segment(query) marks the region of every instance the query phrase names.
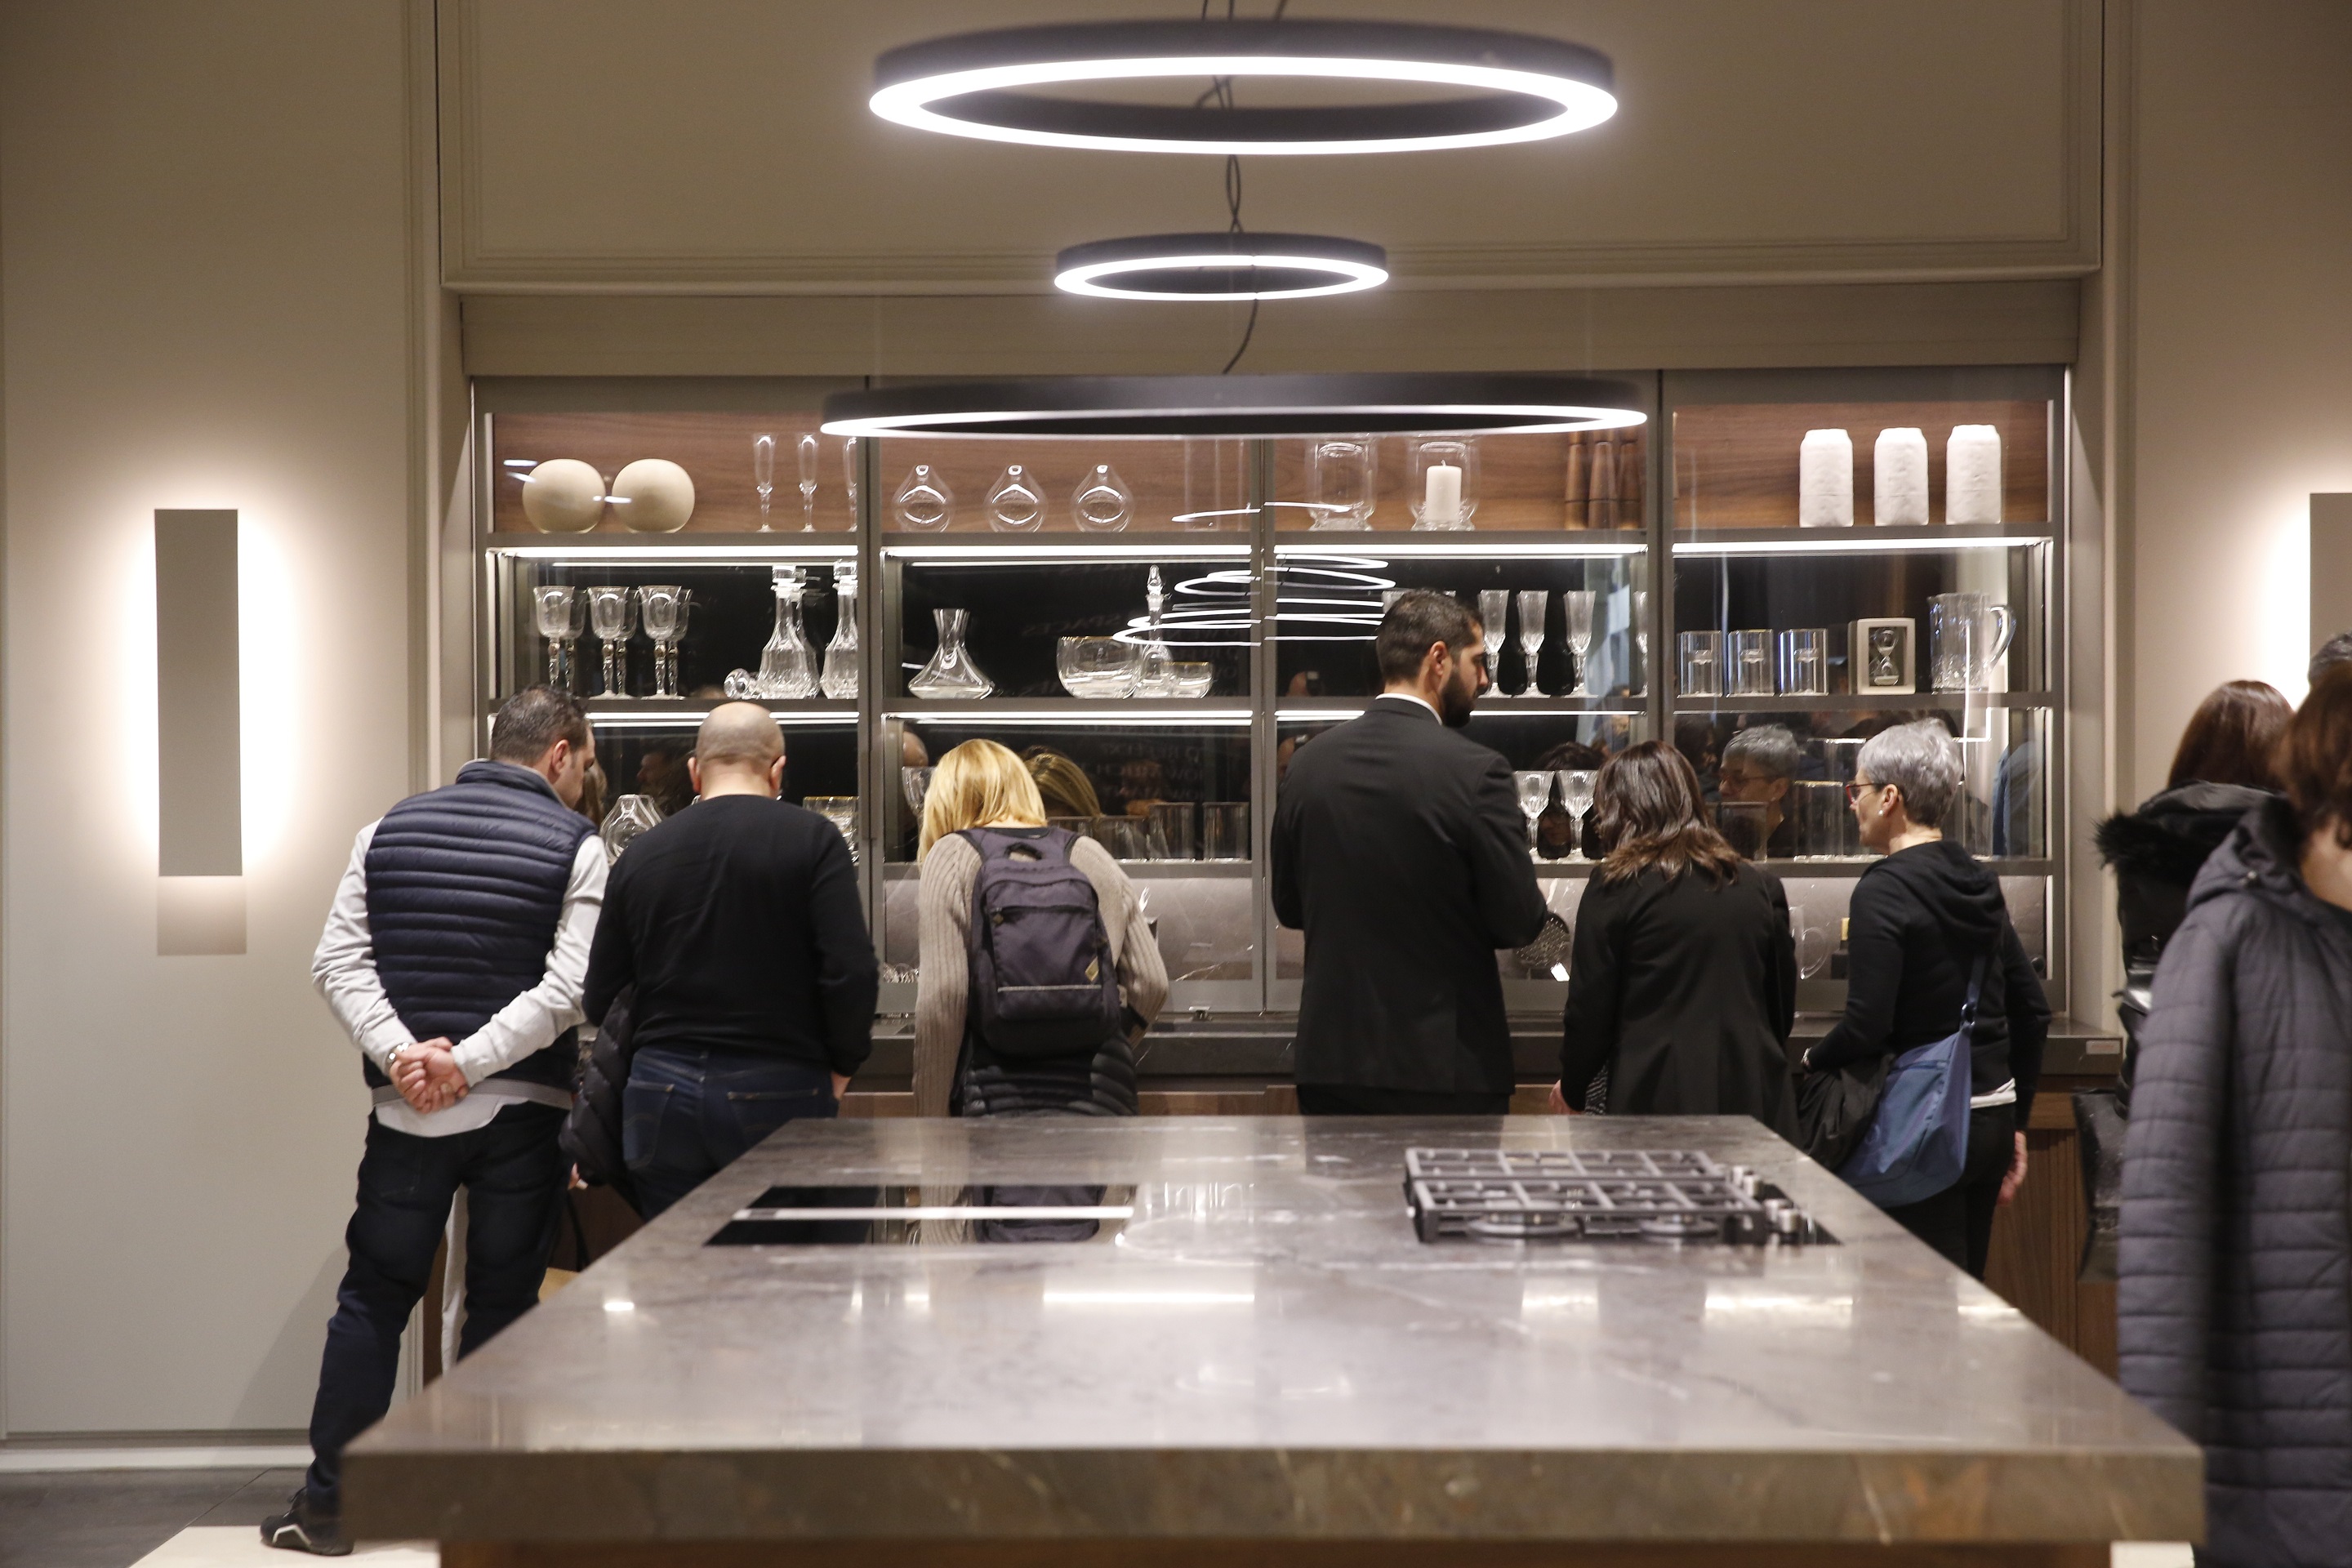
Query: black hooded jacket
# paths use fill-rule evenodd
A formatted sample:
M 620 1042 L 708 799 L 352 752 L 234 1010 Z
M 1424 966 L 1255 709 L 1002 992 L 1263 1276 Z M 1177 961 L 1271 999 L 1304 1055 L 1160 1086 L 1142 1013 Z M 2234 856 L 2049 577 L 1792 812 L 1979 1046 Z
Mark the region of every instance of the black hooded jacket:
M 2024 1126 L 2036 1090 L 2051 1014 L 2042 987 L 2008 917 L 1997 879 L 1958 845 L 1940 840 L 1903 849 L 1871 867 L 1856 882 L 1849 910 L 1850 984 L 1845 1015 L 1808 1054 L 1814 1068 L 1828 1068 L 1930 1044 L 1957 1031 L 1970 976 L 1979 955 L 1989 955 L 1973 1038 L 1972 1093 L 1987 1095 L 2015 1078 L 2018 1125 Z
M 2189 893 L 2200 868 L 2249 811 L 2276 797 L 2269 792 L 2242 785 L 2193 782 L 2152 796 L 2134 812 L 2110 816 L 2097 825 L 2094 840 L 2103 861 L 2116 871 L 2123 955 L 2127 968 L 2151 973 L 2166 942 L 2185 916 Z

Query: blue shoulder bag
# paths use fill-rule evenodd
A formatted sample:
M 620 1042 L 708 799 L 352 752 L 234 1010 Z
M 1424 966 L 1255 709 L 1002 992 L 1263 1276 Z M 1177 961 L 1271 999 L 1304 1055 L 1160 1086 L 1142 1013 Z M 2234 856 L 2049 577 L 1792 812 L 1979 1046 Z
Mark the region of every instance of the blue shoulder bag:
M 1976 963 L 1963 1006 L 1960 1026 L 1953 1035 L 1898 1055 L 1887 1071 L 1876 1112 L 1859 1149 L 1836 1173 L 1843 1181 L 1883 1209 L 1920 1202 L 1949 1189 L 1960 1179 L 1966 1162 L 1972 1083 L 1971 1045 L 1987 956 Z

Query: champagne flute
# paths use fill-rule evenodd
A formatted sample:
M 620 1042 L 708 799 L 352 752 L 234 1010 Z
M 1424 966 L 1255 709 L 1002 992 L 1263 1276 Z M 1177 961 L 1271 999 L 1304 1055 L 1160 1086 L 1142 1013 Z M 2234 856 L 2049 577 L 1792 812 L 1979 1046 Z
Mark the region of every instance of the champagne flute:
M 1519 695 L 1529 698 L 1542 695 L 1537 678 L 1539 657 L 1545 636 L 1547 591 L 1538 589 L 1520 591 L 1517 595 L 1519 622 L 1519 644 L 1525 659 L 1527 681 Z
M 802 498 L 804 532 L 814 532 L 814 500 L 818 487 L 819 445 L 817 437 L 812 433 L 803 433 L 796 441 L 799 474 L 798 487 Z
M 1574 682 L 1568 695 L 1575 697 L 1592 696 L 1586 683 L 1586 655 L 1591 644 L 1596 594 L 1590 590 L 1563 591 L 1561 597 L 1567 623 L 1566 639 L 1572 657 Z
M 1582 850 L 1585 817 L 1594 804 L 1598 770 L 1566 770 L 1560 774 L 1563 804 L 1570 813 L 1572 820 L 1570 859 L 1581 861 L 1586 858 Z
M 844 438 L 841 455 L 847 501 L 853 530 L 856 527 L 862 474 L 859 458 L 859 437 L 853 436 Z
M 753 442 L 753 457 L 755 485 L 761 518 L 760 531 L 770 531 L 769 518 L 773 489 L 773 476 L 776 441 L 772 433 L 762 433 L 756 436 Z
M 1513 775 L 1520 807 L 1528 824 L 1530 858 L 1535 858 L 1538 854 L 1538 825 L 1551 798 L 1555 774 L 1548 771 L 1516 771 Z
M 1499 671 L 1498 657 L 1507 637 L 1506 620 L 1510 595 L 1506 590 L 1486 590 L 1478 592 L 1477 602 L 1490 683 L 1498 681 Z

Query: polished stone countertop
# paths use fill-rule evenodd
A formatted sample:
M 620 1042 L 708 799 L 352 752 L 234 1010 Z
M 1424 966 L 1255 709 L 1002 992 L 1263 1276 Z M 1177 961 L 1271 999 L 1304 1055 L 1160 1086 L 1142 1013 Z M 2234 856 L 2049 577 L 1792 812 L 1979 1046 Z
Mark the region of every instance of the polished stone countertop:
M 360 1537 L 460 1540 L 1230 1539 L 1923 1542 L 2191 1540 L 2202 1533 L 2199 1452 L 1982 1287 L 1963 1277 L 1790 1147 L 1746 1119 L 1073 1119 L 804 1122 L 787 1127 L 406 1405 L 348 1452 L 345 1528 Z M 1776 1181 L 1843 1245 L 1760 1249 L 1649 1244 L 1421 1244 L 1402 1202 L 1402 1152 L 1407 1146 L 1697 1148 Z M 1136 1218 L 1087 1244 L 709 1247 L 702 1242 L 770 1184 L 875 1182 L 950 1194 L 965 1184 L 1092 1183 L 1131 1189 Z

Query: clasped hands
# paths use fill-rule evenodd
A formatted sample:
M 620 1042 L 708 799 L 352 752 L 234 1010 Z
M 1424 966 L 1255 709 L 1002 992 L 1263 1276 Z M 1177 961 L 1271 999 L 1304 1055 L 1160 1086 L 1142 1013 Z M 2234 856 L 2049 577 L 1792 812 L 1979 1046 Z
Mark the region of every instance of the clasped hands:
M 405 1101 L 418 1112 L 428 1114 L 448 1108 L 466 1097 L 471 1086 L 454 1058 L 454 1043 L 445 1037 L 416 1043 L 399 1051 L 393 1061 L 393 1082 Z

